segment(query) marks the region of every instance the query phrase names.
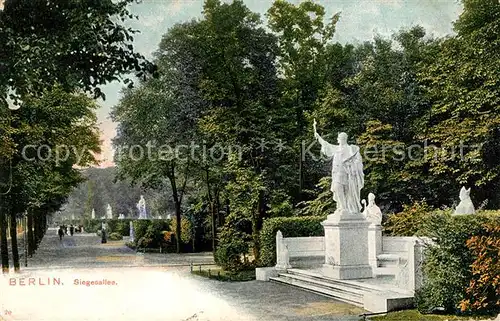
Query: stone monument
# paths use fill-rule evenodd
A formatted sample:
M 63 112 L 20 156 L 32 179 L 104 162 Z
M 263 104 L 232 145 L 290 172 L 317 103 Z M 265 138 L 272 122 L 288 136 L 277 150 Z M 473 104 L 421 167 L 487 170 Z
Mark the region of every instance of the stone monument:
M 91 218 L 94 219 L 96 218 L 95 213 L 95 209 L 92 209 Z
M 113 218 L 112 209 L 109 203 L 107 206 L 106 214 L 106 218 L 108 219 L 112 219 Z
M 144 198 L 142 194 L 138 203 L 137 202 L 137 206 L 139 213 L 139 219 L 148 219 L 146 208 L 146 203 Z
M 454 212 L 454 215 L 459 215 L 474 214 L 475 210 L 474 206 L 470 197 L 470 192 L 471 188 L 467 189 L 463 186 L 459 193 L 460 202 Z
M 289 262 L 289 254 L 287 245 L 285 244 L 283 240 L 283 236 L 281 231 L 278 231 L 276 235 L 276 241 L 277 253 L 279 254 L 277 258 L 277 263 L 275 267 L 278 270 L 284 270 L 288 269 L 292 267 Z
M 371 223 L 362 215 L 360 192 L 364 185 L 363 165 L 359 147 L 347 143 L 347 133 L 338 133 L 338 145 L 331 144 L 326 141 L 317 133 L 315 120 L 313 125 L 314 136 L 321 146 L 321 153 L 332 159 L 332 180 L 331 189 L 337 208 L 333 214 L 328 215 L 326 220 L 322 224 L 325 230 L 325 263 L 323 267 L 323 273 L 327 276 L 338 279 L 356 279 L 372 277 L 372 268 L 369 263 L 368 229 Z
M 132 221 L 130 221 L 129 223 L 130 229 L 129 227 L 130 237 L 130 242 L 134 242 L 135 234 L 134 226 Z
M 125 218 L 124 214 L 119 214 L 119 215 L 118 219 L 123 220 L 121 219 L 125 219 Z
M 377 255 L 382 254 L 382 229 L 381 225 L 382 219 L 382 213 L 380 209 L 375 202 L 375 196 L 373 193 L 369 193 L 368 198 L 368 203 L 367 205 L 366 200 L 362 200 L 364 207 L 363 215 L 367 221 L 371 223 L 368 229 L 368 241 L 369 249 L 368 247 L 369 263 L 374 271 L 377 267 Z

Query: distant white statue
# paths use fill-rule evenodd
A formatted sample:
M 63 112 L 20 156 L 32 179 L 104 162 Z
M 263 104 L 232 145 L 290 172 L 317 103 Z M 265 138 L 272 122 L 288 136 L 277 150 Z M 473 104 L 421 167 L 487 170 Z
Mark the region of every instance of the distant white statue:
M 134 242 L 135 237 L 135 233 L 134 226 L 132 221 L 130 221 L 129 224 L 129 230 L 130 238 L 130 242 Z
M 146 203 L 144 198 L 142 194 L 138 203 L 137 202 L 137 206 L 139 213 L 139 219 L 146 219 L 148 218 L 146 208 Z
M 95 213 L 95 209 L 92 209 L 91 218 L 94 219 L 96 218 Z
M 289 255 L 288 246 L 284 243 L 283 238 L 282 232 L 278 231 L 276 234 L 276 248 L 277 260 L 276 269 L 284 270 L 288 269 L 292 267 L 289 262 Z
M 321 152 L 325 155 L 333 158 L 332 163 L 332 179 L 331 190 L 333 193 L 333 199 L 336 203 L 337 207 L 335 213 L 358 214 L 362 211 L 360 196 L 360 191 L 364 185 L 364 177 L 362 159 L 359 147 L 355 145 L 347 145 L 347 133 L 342 133 L 338 134 L 338 145 L 334 145 L 327 142 L 317 133 L 316 126 L 316 121 L 314 121 L 313 128 L 315 137 L 321 145 Z
M 364 209 L 363 214 L 366 219 L 373 224 L 377 225 L 381 225 L 382 219 L 382 213 L 379 207 L 376 205 L 375 200 L 375 196 L 373 193 L 369 193 L 368 198 L 368 204 L 366 204 L 366 200 L 362 200 L 363 206 L 364 204 Z
M 467 189 L 464 187 L 461 188 L 459 196 L 460 198 L 460 202 L 459 204 L 455 210 L 454 214 L 457 215 L 474 214 L 475 210 L 474 206 L 470 197 L 470 192 L 471 188 Z
M 107 206 L 106 215 L 106 216 L 108 219 L 112 219 L 113 218 L 112 209 L 109 203 Z

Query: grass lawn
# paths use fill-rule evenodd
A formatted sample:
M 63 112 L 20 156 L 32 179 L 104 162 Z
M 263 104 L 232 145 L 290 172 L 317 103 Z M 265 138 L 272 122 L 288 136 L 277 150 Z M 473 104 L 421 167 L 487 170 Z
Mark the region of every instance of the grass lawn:
M 222 270 L 219 266 L 206 266 L 202 267 L 198 266 L 194 266 L 191 273 L 197 275 L 221 281 L 237 282 L 241 282 L 255 280 L 255 269 L 237 272 L 230 272 Z
M 488 320 L 488 318 L 483 316 L 482 318 L 476 317 L 469 317 L 446 315 L 435 315 L 430 314 L 426 315 L 421 314 L 416 310 L 404 310 L 406 311 L 393 312 L 389 313 L 385 316 L 373 317 L 369 320 L 386 321 L 442 321 L 449 320 L 447 321 L 464 320 L 469 320 L 473 319 L 480 320 Z M 494 320 L 493 316 L 490 320 Z

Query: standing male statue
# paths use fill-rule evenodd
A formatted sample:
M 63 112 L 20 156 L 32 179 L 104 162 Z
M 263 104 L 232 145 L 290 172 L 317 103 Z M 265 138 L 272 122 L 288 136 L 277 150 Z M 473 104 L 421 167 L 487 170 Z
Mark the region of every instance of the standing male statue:
M 347 145 L 347 133 L 338 133 L 338 145 L 334 145 L 327 142 L 317 133 L 316 126 L 316 120 L 314 120 L 313 128 L 315 137 L 321 145 L 321 152 L 328 157 L 332 157 L 332 181 L 331 190 L 333 193 L 333 199 L 337 205 L 336 214 L 341 215 L 355 215 L 360 214 L 362 207 L 361 208 L 360 191 L 364 185 L 364 177 L 362 159 L 359 147 L 355 145 Z

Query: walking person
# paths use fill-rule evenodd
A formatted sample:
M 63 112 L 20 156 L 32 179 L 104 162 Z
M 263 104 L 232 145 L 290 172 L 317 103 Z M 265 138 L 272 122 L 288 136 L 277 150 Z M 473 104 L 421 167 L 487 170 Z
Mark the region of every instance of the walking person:
M 107 243 L 107 234 L 106 236 L 107 228 L 107 224 L 108 223 L 104 222 L 102 224 L 101 232 L 102 236 L 101 243 Z
M 73 236 L 74 234 L 75 229 L 73 225 L 71 224 L 69 229 L 70 231 L 70 235 Z
M 60 225 L 58 232 L 58 234 L 59 236 L 61 242 L 64 235 L 63 227 L 61 226 Z

